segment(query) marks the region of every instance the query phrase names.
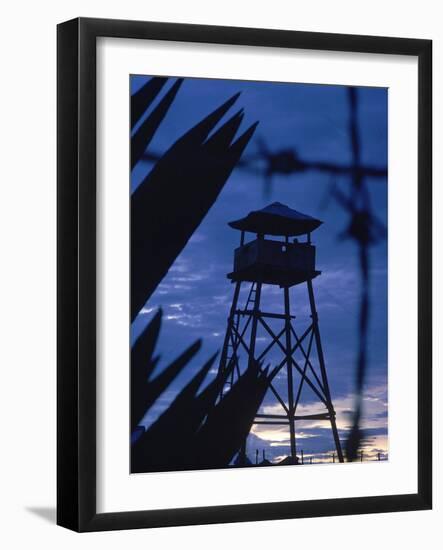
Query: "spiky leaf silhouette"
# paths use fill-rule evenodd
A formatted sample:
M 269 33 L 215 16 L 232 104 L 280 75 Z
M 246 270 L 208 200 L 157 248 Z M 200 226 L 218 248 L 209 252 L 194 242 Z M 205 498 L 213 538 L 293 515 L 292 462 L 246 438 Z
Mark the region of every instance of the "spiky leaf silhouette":
M 164 119 L 175 98 L 180 87 L 183 82 L 183 79 L 178 79 L 167 93 L 162 99 L 158 105 L 146 119 L 142 123 L 132 137 L 131 142 L 131 165 L 133 168 L 142 157 L 159 127 L 161 123 Z
M 221 468 L 229 465 L 245 441 L 251 429 L 256 413 L 262 402 L 268 387 L 267 373 L 261 371 L 257 362 L 251 362 L 250 366 L 215 407 L 211 409 L 205 422 L 197 434 L 194 447 L 193 468 Z
M 155 378 L 148 381 L 158 361 L 153 355 L 160 331 L 162 313 L 160 309 L 136 341 L 131 353 L 131 430 L 134 431 L 147 411 L 187 365 L 201 347 L 201 340 L 197 340 L 190 346 Z
M 131 129 L 135 126 L 139 120 L 150 106 L 166 83 L 168 79 L 164 77 L 154 77 L 147 82 L 135 93 L 131 97 Z
M 198 407 L 198 402 L 195 398 L 198 390 L 213 364 L 217 354 L 214 354 L 182 390 L 168 408 L 140 438 L 134 446 L 131 455 L 131 472 L 137 472 L 179 469 L 182 464 L 182 457 L 185 449 L 192 448 L 193 440 L 196 431 L 207 412 Z
M 217 405 L 216 403 L 229 372 L 217 376 L 198 394 L 199 389 L 215 361 L 217 353 L 211 357 L 180 392 L 165 412 L 146 431 L 140 424 L 141 420 L 167 388 L 188 365 L 200 348 L 202 342 L 198 340 L 153 379 L 152 374 L 159 360 L 154 354 L 161 328 L 162 311 L 160 309 L 133 346 L 131 365 L 131 472 L 189 469 L 202 462 L 201 457 L 211 457 L 202 467 L 227 466 L 247 435 L 260 402 L 264 375 L 250 368 Z M 251 138 L 258 123 L 254 124 L 235 140 L 235 136 L 243 119 L 243 110 L 239 111 L 214 132 L 214 129 L 238 98 L 237 93 L 178 139 L 160 159 L 134 193 L 131 202 L 131 317 L 135 317 L 181 251 L 216 199 Z M 153 111 L 140 123 L 131 140 L 131 161 L 133 167 L 142 157 L 169 109 L 182 83 L 179 78 Z M 152 78 L 131 99 L 131 126 L 136 126 L 166 84 L 167 78 Z M 232 431 L 232 437 L 225 436 L 226 449 L 214 446 L 217 436 L 215 431 L 226 421 L 239 420 L 238 414 L 243 415 L 238 427 Z
M 131 206 L 131 314 L 133 320 L 184 247 L 215 201 L 254 133 L 257 123 L 248 128 L 236 141 L 232 142 L 244 115 L 241 111 L 225 123 L 208 139 L 209 134 L 221 120 L 240 95 L 236 94 L 176 141 L 162 157 L 132 195 Z
M 183 470 L 199 468 L 203 469 L 227 467 L 238 452 L 250 430 L 256 413 L 262 401 L 267 388 L 267 373 L 262 371 L 257 363 L 252 362 L 246 371 L 223 397 L 216 403 L 229 374 L 229 369 L 209 382 L 199 394 L 198 392 L 218 356 L 216 352 L 180 391 L 171 404 L 146 431 L 135 422 L 132 430 L 131 471 L 136 472 Z M 148 411 L 155 401 L 186 366 L 199 349 L 201 342 L 197 342 L 166 368 L 152 381 L 141 380 L 137 377 L 140 388 L 134 389 L 139 401 L 139 420 Z M 158 311 L 144 333 L 150 340 L 149 344 L 144 344 L 142 349 L 150 351 L 150 357 L 144 357 L 147 365 L 152 364 L 161 321 L 161 311 Z

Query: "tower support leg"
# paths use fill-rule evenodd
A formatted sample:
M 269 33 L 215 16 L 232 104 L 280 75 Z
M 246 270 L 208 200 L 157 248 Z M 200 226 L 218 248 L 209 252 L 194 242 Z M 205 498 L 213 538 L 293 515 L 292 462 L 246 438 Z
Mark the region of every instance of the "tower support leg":
M 294 416 L 295 412 L 294 407 L 294 388 L 293 383 L 292 360 L 291 329 L 290 304 L 289 287 L 284 287 L 284 297 L 285 319 L 285 337 L 286 359 L 287 370 L 288 390 L 288 405 L 289 413 L 288 417 L 290 434 L 290 442 L 291 456 L 296 464 L 296 448 L 295 425 Z
M 258 321 L 259 312 L 261 295 L 262 286 L 262 282 L 257 282 L 256 285 L 255 296 L 252 317 L 253 315 L 250 337 L 249 352 L 248 363 L 248 367 L 250 367 L 255 358 L 255 349 Z M 244 465 L 246 462 L 246 439 L 241 446 L 240 453 L 241 461 Z
M 254 362 L 255 354 L 256 337 L 257 333 L 258 321 L 262 286 L 262 282 L 257 282 L 256 285 L 255 297 L 254 302 L 252 323 L 250 336 L 249 355 L 249 365 L 253 360 Z
M 227 324 L 227 329 L 225 335 L 221 356 L 219 366 L 218 376 L 221 377 L 225 375 L 225 371 L 227 367 L 228 348 L 232 333 L 235 314 L 237 307 L 241 286 L 241 283 L 242 282 L 238 281 L 235 286 L 234 294 L 228 319 Z M 223 386 L 220 392 L 220 397 L 222 396 L 223 390 Z M 231 367 L 233 368 L 233 364 Z
M 318 319 L 315 302 L 312 281 L 310 278 L 307 283 L 313 326 L 314 336 L 316 344 L 323 386 L 327 403 L 331 426 L 339 462 L 344 462 L 344 460 L 336 423 L 335 413 L 332 402 L 330 392 L 326 371 L 324 358 L 320 335 Z
M 248 367 L 250 367 L 255 355 L 255 342 L 257 335 L 258 317 L 260 310 L 260 304 L 261 290 L 262 284 L 257 281 L 256 285 L 253 311 L 252 314 L 252 319 L 251 334 L 249 342 L 249 348 Z M 246 465 L 246 438 L 240 449 L 240 463 Z

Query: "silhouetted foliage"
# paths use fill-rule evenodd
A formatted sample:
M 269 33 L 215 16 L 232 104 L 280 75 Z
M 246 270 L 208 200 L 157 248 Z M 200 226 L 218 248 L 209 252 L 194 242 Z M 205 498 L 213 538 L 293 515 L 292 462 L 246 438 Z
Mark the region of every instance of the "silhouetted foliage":
M 244 132 L 236 141 L 232 141 L 242 121 L 244 112 L 240 111 L 224 124 L 208 138 L 210 133 L 239 97 L 237 93 L 176 141 L 166 153 L 161 157 L 133 194 L 131 202 L 131 315 L 134 319 L 205 216 L 215 201 L 255 131 L 257 122 Z M 160 117 L 166 114 L 166 109 Z
M 213 355 L 180 392 L 171 404 L 146 431 L 141 424 L 143 418 L 166 389 L 189 364 L 202 345 L 199 339 L 153 379 L 152 375 L 159 360 L 155 350 L 161 328 L 162 313 L 160 309 L 134 344 L 131 355 L 131 472 L 189 469 L 200 463 L 203 456 L 207 458 L 203 467 L 227 466 L 239 449 L 250 430 L 254 416 L 263 398 L 264 375 L 252 367 L 216 406 L 216 401 L 221 393 L 227 374 L 215 378 L 198 394 L 199 389 L 215 361 L 217 354 Z M 257 123 L 248 128 L 241 136 L 234 140 L 243 118 L 243 110 L 238 112 L 207 138 L 238 98 L 236 94 L 177 140 L 158 161 L 133 194 L 131 201 L 131 317 L 135 318 L 215 201 L 254 133 Z M 182 83 L 179 78 L 155 108 L 139 125 L 131 138 L 131 163 L 133 167 L 147 152 L 147 148 L 173 102 Z M 166 83 L 166 78 L 151 78 L 131 99 L 131 124 L 134 129 Z M 237 427 L 226 440 L 222 451 L 215 443 L 217 430 L 224 417 L 226 421 L 241 418 Z
M 207 420 L 202 426 L 197 435 L 196 448 L 197 453 L 193 460 L 193 467 L 198 469 L 211 468 L 220 468 L 228 466 L 244 443 L 251 429 L 255 416 L 269 386 L 268 382 L 267 373 L 262 371 L 258 363 L 252 361 L 245 372 L 222 398 L 218 404 L 210 410 Z
M 183 79 L 178 79 L 149 116 L 148 115 L 131 138 L 131 165 L 133 168 L 142 157 L 149 145 L 151 141 L 173 102 L 180 87 L 183 82 Z
M 148 81 L 135 93 L 131 97 L 131 129 L 135 126 L 139 120 L 150 106 L 166 83 L 168 79 L 164 77 L 154 77 Z
M 175 379 L 199 350 L 201 346 L 201 340 L 198 340 L 187 349 L 154 379 L 149 379 L 160 357 L 153 357 L 154 351 L 160 331 L 162 313 L 160 309 L 151 322 L 137 339 L 132 351 L 131 378 L 131 430 L 135 430 L 146 412 L 154 403 L 157 399 Z
M 197 392 L 208 372 L 215 361 L 215 354 L 200 370 L 182 390 L 166 410 L 139 439 L 133 447 L 131 455 L 132 472 L 154 471 L 179 469 L 182 464 L 188 450 L 192 449 L 195 444 L 193 440 L 195 433 L 208 410 L 201 410 L 196 399 Z
M 225 467 L 229 465 L 246 439 L 268 386 L 267 373 L 262 371 L 258 363 L 253 362 L 235 384 L 217 401 L 230 371 L 216 376 L 199 394 L 198 392 L 216 359 L 215 353 L 193 377 L 178 394 L 169 406 L 146 431 L 135 423 L 132 434 L 131 465 L 131 472 L 183 470 L 199 468 L 203 469 Z M 136 390 L 135 398 L 140 400 L 138 410 L 148 404 L 138 422 L 172 381 L 189 362 L 201 344 L 196 342 L 152 381 L 147 382 L 145 378 Z M 162 312 L 158 312 L 144 332 L 152 338 L 157 338 L 158 319 Z M 147 364 L 151 364 L 155 348 L 152 342 L 144 347 L 151 350 L 151 356 L 146 358 Z M 140 384 L 140 375 L 132 378 Z

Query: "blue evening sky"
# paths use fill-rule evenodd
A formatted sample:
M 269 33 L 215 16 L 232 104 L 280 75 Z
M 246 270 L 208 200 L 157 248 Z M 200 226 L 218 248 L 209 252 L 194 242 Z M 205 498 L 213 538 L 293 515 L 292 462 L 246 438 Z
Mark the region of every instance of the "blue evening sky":
M 168 404 L 185 381 L 217 350 L 221 349 L 233 288 L 226 274 L 232 270 L 233 252 L 239 241 L 239 233 L 226 224 L 276 200 L 320 219 L 325 223 L 311 235 L 317 250 L 317 268 L 323 272 L 314 282 L 320 328 L 333 401 L 338 414 L 340 437 L 346 439 L 352 405 L 357 347 L 357 331 L 360 282 L 356 243 L 338 238 L 349 222 L 348 215 L 333 199 L 328 200 L 330 186 L 333 182 L 346 194 L 351 184 L 347 176 L 336 177 L 312 171 L 284 176 L 274 176 L 270 197 L 263 197 L 263 178 L 257 172 L 236 167 L 219 197 L 157 289 L 132 325 L 132 340 L 136 339 L 140 331 L 161 306 L 164 314 L 158 350 L 162 357 L 157 368 L 161 370 L 197 338 L 203 338 L 203 346 L 197 357 L 182 376 L 165 392 L 146 419 L 147 424 Z M 302 160 L 348 164 L 352 161 L 348 129 L 349 107 L 346 88 L 341 86 L 200 79 L 186 78 L 167 116 L 149 147 L 151 153 L 164 153 L 175 140 L 239 90 L 242 94 L 224 120 L 243 106 L 245 113 L 240 132 L 259 119 L 259 125 L 243 156 L 247 160 L 258 153 L 261 139 L 272 152 L 293 147 Z M 387 242 L 381 242 L 371 248 L 371 306 L 368 372 L 364 404 L 365 452 L 371 458 L 378 452 L 387 453 Z M 387 90 L 380 88 L 358 88 L 358 119 L 363 163 L 381 167 L 387 166 Z M 305 421 L 296 425 L 298 449 L 321 462 L 334 448 L 327 422 Z M 248 441 L 248 455 L 253 458 L 256 449 L 265 450 L 268 458 L 276 459 L 288 453 L 288 428 L 256 426 Z M 383 224 L 387 224 L 387 180 L 367 178 L 373 209 Z M 306 289 L 302 285 L 291 290 L 293 313 L 297 316 L 296 328 L 301 333 L 309 321 Z M 278 287 L 266 286 L 263 292 L 264 310 L 282 311 L 282 295 Z M 131 185 L 134 190 L 152 167 L 151 163 L 139 162 L 132 171 Z M 302 396 L 301 411 L 314 412 L 319 410 L 314 395 L 306 391 Z M 271 395 L 266 395 L 262 410 L 280 412 Z M 148 80 L 149 76 L 131 76 L 132 93 Z M 281 360 L 277 350 L 268 360 L 273 364 Z M 282 375 L 275 383 L 284 385 L 285 381 Z M 164 89 L 173 84 L 172 78 Z

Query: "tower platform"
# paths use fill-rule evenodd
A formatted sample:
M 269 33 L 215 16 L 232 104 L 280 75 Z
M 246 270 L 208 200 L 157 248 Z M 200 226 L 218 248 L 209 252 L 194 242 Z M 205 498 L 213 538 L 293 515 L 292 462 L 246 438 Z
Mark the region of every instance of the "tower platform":
M 233 281 L 246 281 L 250 282 L 259 281 L 265 284 L 278 285 L 282 287 L 293 286 L 314 278 L 321 273 L 315 269 L 315 246 L 308 243 L 274 241 L 268 239 L 258 238 L 237 248 L 234 255 L 234 270 L 226 276 Z

